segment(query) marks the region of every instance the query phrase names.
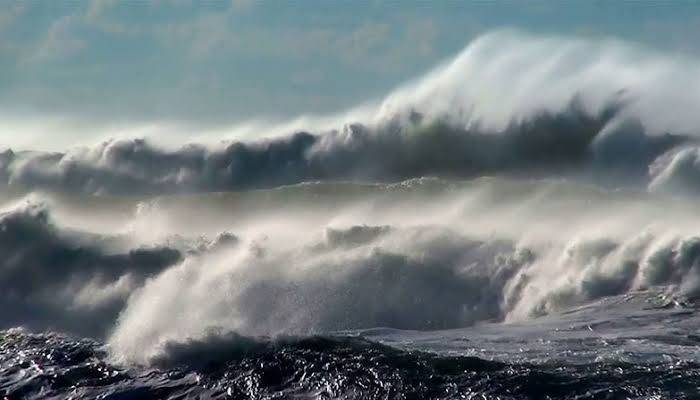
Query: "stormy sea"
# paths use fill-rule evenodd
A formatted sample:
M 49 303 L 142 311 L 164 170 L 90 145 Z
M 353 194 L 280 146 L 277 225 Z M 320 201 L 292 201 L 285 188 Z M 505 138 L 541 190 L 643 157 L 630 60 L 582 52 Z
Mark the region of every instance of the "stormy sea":
M 147 137 L 120 137 L 56 152 L 5 148 L 0 153 L 0 393 L 3 399 L 623 399 L 700 399 L 700 160 L 700 59 L 670 56 L 621 41 L 542 37 L 502 31 L 475 38 L 461 53 L 379 99 L 339 114 L 270 124 L 254 139 L 168 143 Z

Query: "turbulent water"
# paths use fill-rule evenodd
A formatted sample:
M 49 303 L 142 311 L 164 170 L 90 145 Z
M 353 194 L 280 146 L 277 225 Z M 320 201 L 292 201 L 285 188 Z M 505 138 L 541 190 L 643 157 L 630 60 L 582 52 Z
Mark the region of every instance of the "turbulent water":
M 254 141 L 164 147 L 149 138 L 121 139 L 55 153 L 9 150 L 0 153 L 0 388 L 5 398 L 269 398 L 420 399 L 487 398 L 669 399 L 700 398 L 700 321 L 696 312 L 700 290 L 700 215 L 696 212 L 700 175 L 700 151 L 694 130 L 700 123 L 696 114 L 699 61 L 668 57 L 623 43 L 541 38 L 500 32 L 477 39 L 458 56 L 421 79 L 396 90 L 376 105 L 369 104 L 325 125 Z

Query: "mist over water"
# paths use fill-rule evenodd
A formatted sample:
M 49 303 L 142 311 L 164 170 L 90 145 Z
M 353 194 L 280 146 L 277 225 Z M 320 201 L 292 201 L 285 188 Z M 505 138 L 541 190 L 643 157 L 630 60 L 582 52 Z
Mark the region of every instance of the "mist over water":
M 697 145 L 700 63 L 696 58 L 670 57 L 624 42 L 529 36 L 518 32 L 497 32 L 475 39 L 457 56 L 379 100 L 331 117 L 305 117 L 286 124 L 272 124 L 256 138 L 242 141 L 167 143 L 154 137 L 122 137 L 54 152 L 7 150 L 0 154 L 0 328 L 4 331 L 0 347 L 20 348 L 46 362 L 82 363 L 80 356 L 48 360 L 36 343 L 42 340 L 70 354 L 87 354 L 113 377 L 94 386 L 154 385 L 135 370 L 179 368 L 203 374 L 213 387 L 230 383 L 241 398 L 304 393 L 375 397 L 403 393 L 378 384 L 388 382 L 421 399 L 466 392 L 533 398 L 539 372 L 561 386 L 538 386 L 552 398 L 578 394 L 592 398 L 606 390 L 633 397 L 692 393 L 677 382 L 674 368 L 697 371 L 695 300 L 700 292 L 700 218 L 695 210 L 700 181 L 700 149 Z M 200 387 L 201 377 L 185 374 L 172 379 L 168 394 Z M 473 378 L 485 371 L 504 377 L 514 374 L 524 379 L 511 385 Z M 639 377 L 629 388 L 618 388 L 614 382 L 629 373 Z M 347 371 L 371 383 L 353 387 Z M 2 369 L 20 368 L 8 357 L 0 359 Z M 366 377 L 364 363 L 380 372 Z M 698 384 L 695 375 L 686 377 L 687 386 Z M 592 376 L 599 367 L 601 388 Z M 280 382 L 265 375 L 272 368 Z M 423 375 L 438 378 L 424 385 Z

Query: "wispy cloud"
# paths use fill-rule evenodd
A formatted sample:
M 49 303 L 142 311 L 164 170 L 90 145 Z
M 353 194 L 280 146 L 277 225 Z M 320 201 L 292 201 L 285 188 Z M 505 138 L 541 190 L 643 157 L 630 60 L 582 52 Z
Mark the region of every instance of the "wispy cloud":
M 642 41 L 660 43 L 681 51 L 700 51 L 692 39 L 698 25 L 691 12 L 673 11 L 682 6 L 659 8 L 658 14 L 622 19 L 614 24 L 594 18 L 589 5 L 548 3 L 547 12 L 513 5 L 510 14 L 500 13 L 497 5 L 462 3 L 429 4 L 368 2 L 361 4 L 346 2 L 330 4 L 314 0 L 293 3 L 234 0 L 201 3 L 193 0 L 153 0 L 146 2 L 95 0 L 83 2 L 7 2 L 0 9 L 0 106 L 89 115 L 119 114 L 119 118 L 188 118 L 236 120 L 239 116 L 333 112 L 381 96 L 395 86 L 420 74 L 456 52 L 482 32 L 505 26 L 575 32 L 586 27 L 603 35 L 634 34 Z M 583 20 L 572 8 L 585 11 Z

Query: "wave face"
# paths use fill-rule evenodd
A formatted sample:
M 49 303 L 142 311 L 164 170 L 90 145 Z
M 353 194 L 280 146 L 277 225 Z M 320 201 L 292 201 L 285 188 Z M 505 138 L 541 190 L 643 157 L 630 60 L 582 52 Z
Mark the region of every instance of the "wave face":
M 700 296 L 700 218 L 696 211 L 700 165 L 695 133 L 697 94 L 697 60 L 665 57 L 624 43 L 544 38 L 505 32 L 479 37 L 460 54 L 422 78 L 323 127 L 253 141 L 165 148 L 149 138 L 113 139 L 98 145 L 50 153 L 6 150 L 0 154 L 0 393 L 9 398 L 187 397 L 280 398 L 448 398 L 478 396 L 508 398 L 693 398 L 698 386 L 697 301 Z

